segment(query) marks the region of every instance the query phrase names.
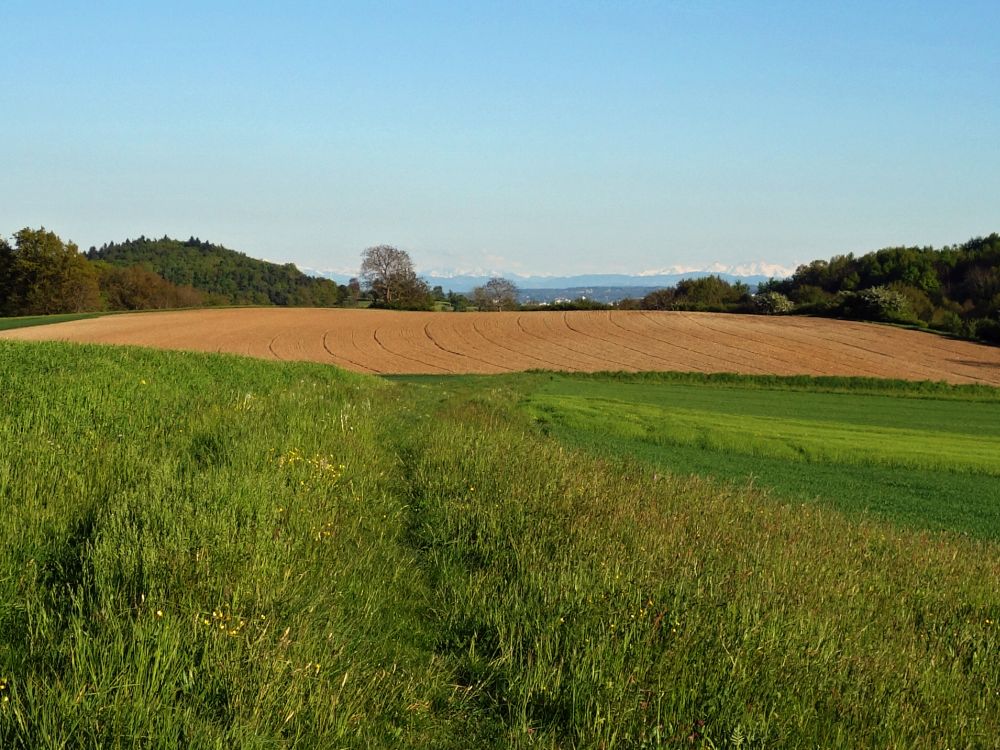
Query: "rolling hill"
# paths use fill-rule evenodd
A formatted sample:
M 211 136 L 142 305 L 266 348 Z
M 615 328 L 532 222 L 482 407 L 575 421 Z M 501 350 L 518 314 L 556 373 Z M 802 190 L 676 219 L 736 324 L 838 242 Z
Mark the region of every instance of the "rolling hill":
M 344 290 L 334 282 L 306 275 L 293 264 L 280 265 L 249 257 L 243 253 L 194 238 L 183 241 L 167 238 L 156 239 L 142 238 L 107 244 L 88 250 L 87 259 L 101 261 L 120 267 L 142 266 L 148 268 L 174 284 L 191 287 L 211 295 L 222 297 L 221 301 L 233 304 L 270 304 L 282 306 L 335 306 L 344 299 Z

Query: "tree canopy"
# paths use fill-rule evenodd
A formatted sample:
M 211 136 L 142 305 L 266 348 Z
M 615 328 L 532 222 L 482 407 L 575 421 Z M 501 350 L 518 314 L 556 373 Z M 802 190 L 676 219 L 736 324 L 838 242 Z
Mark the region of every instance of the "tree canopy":
M 142 266 L 118 267 L 97 260 L 93 265 L 98 269 L 100 288 L 108 308 L 114 310 L 138 310 L 195 307 L 205 305 L 209 299 L 206 295 L 190 286 L 180 286 L 173 284 L 147 268 Z
M 427 283 L 416 275 L 409 253 L 389 245 L 379 245 L 367 248 L 363 251 L 360 275 L 366 287 L 372 295 L 373 305 L 398 309 L 429 309 L 433 302 L 433 296 Z
M 787 296 L 800 312 L 872 320 L 887 320 L 926 326 L 958 335 L 1000 342 L 1000 235 L 995 233 L 983 238 L 974 238 L 963 244 L 936 249 L 929 247 L 889 247 L 857 257 L 852 254 L 834 256 L 828 260 L 816 260 L 800 266 L 790 278 L 771 281 L 761 286 L 761 292 L 779 292 Z
M 15 235 L 13 245 L 4 241 L 0 242 L 0 312 L 4 315 L 33 315 L 55 313 L 73 313 L 99 309 L 101 301 L 97 272 L 79 252 L 75 243 L 65 243 L 55 234 L 42 228 L 36 230 L 24 228 Z
M 472 293 L 472 302 L 481 310 L 501 311 L 508 310 L 518 309 L 518 287 L 511 281 L 502 277 L 493 277 L 483 285 L 475 288 Z
M 751 299 L 749 288 L 741 282 L 731 283 L 713 274 L 706 277 L 680 280 L 674 287 L 667 287 L 650 293 L 641 300 L 640 308 L 654 310 L 705 310 L 739 312 L 750 311 Z

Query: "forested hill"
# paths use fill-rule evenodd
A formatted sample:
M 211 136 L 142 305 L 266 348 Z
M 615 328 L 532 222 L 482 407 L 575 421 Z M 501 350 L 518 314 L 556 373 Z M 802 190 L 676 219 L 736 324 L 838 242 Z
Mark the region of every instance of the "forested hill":
M 228 304 L 263 304 L 309 306 L 335 306 L 344 300 L 345 290 L 332 281 L 308 276 L 291 264 L 280 265 L 248 257 L 243 253 L 194 238 L 184 241 L 167 238 L 151 239 L 141 237 L 135 240 L 106 244 L 99 248 L 91 248 L 87 253 L 88 259 L 122 267 L 144 266 L 178 286 L 190 286 Z

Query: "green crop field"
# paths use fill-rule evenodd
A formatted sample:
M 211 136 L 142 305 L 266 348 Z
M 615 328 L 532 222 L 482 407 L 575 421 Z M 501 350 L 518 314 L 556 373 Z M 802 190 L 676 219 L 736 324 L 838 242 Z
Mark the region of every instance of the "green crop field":
M 391 381 L 353 375 L 330 367 L 124 348 L 0 342 L 0 743 L 0 747 L 622 747 L 967 747 L 992 745 L 1000 732 L 1000 554 L 986 489 L 997 482 L 995 391 L 893 384 L 676 378 L 527 376 Z M 926 475 L 926 503 L 863 501 L 867 486 Z M 934 510 L 946 478 L 972 493 L 960 512 Z M 779 482 L 799 474 L 803 493 Z
M 862 381 L 854 391 L 846 380 L 824 391 L 724 380 L 686 378 L 548 376 L 530 385 L 526 406 L 545 430 L 566 443 L 606 455 L 639 458 L 665 470 L 683 474 L 691 473 L 739 482 L 752 481 L 791 501 L 819 501 L 847 511 L 868 511 L 927 528 L 948 528 L 991 538 L 1000 537 L 1000 402 L 994 389 L 950 388 L 941 393 L 920 385 L 897 384 L 890 390 L 873 390 Z
M 29 327 L 89 318 L 98 317 L 105 313 L 66 313 L 68 314 L 47 315 L 16 317 L 0 317 L 0 330 L 8 330 L 18 328 Z

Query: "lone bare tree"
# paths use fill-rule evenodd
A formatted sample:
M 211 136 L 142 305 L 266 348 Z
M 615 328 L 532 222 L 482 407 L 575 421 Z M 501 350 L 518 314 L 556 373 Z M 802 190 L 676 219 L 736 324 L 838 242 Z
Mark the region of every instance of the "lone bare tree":
M 400 292 L 416 276 L 411 259 L 407 252 L 389 245 L 379 245 L 365 249 L 362 254 L 361 277 L 367 287 L 373 291 L 377 301 L 390 305 L 396 302 Z
M 474 288 L 472 295 L 472 300 L 477 307 L 482 310 L 500 311 L 517 309 L 518 305 L 517 298 L 519 290 L 513 282 L 503 277 L 493 277 L 482 286 Z
M 372 292 L 375 304 L 390 307 L 400 307 L 424 309 L 431 305 L 430 291 L 425 282 L 416 275 L 409 253 L 387 244 L 366 248 L 362 254 L 361 277 L 366 287 Z

